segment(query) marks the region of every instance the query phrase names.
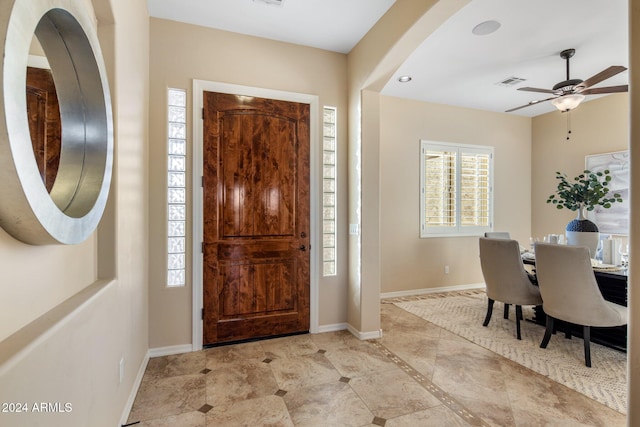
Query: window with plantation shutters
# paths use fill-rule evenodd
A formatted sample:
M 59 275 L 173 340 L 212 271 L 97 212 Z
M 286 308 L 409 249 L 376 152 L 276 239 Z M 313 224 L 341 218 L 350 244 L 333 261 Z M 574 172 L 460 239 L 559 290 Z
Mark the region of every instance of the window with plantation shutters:
M 462 235 L 480 235 L 491 229 L 492 217 L 492 185 L 493 151 L 492 147 L 434 142 L 421 140 L 420 184 L 421 198 L 420 207 L 421 237 L 436 237 Z

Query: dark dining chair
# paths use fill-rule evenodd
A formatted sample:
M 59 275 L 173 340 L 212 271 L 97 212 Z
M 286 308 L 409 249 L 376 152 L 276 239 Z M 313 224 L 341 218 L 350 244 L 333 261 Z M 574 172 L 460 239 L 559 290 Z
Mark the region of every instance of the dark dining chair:
M 591 367 L 590 345 L 590 327 L 610 327 L 626 325 L 628 320 L 628 308 L 605 300 L 598 286 L 591 262 L 589 248 L 582 246 L 575 246 L 538 243 L 536 247 L 536 268 L 539 287 L 543 302 L 542 306 L 546 316 L 546 327 L 545 334 L 540 347 L 546 348 L 553 332 L 555 319 L 583 326 L 585 363 L 587 367 Z
M 541 305 L 542 301 L 538 288 L 532 284 L 524 267 L 520 254 L 518 241 L 508 239 L 480 238 L 479 243 L 481 267 L 486 286 L 488 301 L 487 311 L 483 326 L 487 326 L 491 320 L 494 302 L 499 301 L 505 304 L 505 309 L 509 303 L 516 306 L 516 331 L 517 339 L 521 339 L 521 332 L 520 321 L 523 320 L 522 305 Z

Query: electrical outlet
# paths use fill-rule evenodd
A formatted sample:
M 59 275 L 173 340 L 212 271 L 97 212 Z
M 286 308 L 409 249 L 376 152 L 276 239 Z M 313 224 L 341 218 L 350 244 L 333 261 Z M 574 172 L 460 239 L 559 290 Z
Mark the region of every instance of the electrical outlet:
M 444 273 L 447 274 L 449 274 L 450 270 L 448 265 L 445 265 L 444 269 Z
M 355 223 L 357 224 L 350 224 L 349 227 L 349 234 L 352 235 L 360 235 L 359 224 Z
M 124 357 L 121 357 L 119 364 L 119 383 L 122 383 L 124 376 L 124 372 L 125 364 Z

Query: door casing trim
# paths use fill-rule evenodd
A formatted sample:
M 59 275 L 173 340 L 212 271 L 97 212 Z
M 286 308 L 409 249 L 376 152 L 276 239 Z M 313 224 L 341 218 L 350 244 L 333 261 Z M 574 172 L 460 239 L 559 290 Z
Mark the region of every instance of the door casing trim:
M 312 250 L 310 260 L 310 333 L 318 333 L 319 325 L 319 295 L 318 280 L 320 248 L 318 232 L 318 200 L 320 180 L 318 178 L 320 140 L 319 135 L 319 97 L 314 95 L 194 79 L 192 92 L 193 110 L 192 137 L 193 141 L 192 162 L 192 307 L 192 342 L 193 352 L 203 349 L 203 322 L 201 315 L 203 304 L 203 256 L 202 252 L 203 230 L 203 190 L 202 186 L 203 166 L 203 124 L 202 115 L 204 91 L 251 96 L 308 104 L 310 108 L 310 243 Z

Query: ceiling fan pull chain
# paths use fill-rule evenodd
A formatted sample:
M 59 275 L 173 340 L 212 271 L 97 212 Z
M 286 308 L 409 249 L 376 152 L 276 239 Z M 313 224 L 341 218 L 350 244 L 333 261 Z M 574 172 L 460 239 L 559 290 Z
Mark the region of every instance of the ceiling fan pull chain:
M 570 120 L 570 110 L 566 111 L 567 119 L 567 134 L 566 139 L 567 141 L 570 140 L 571 129 Z

